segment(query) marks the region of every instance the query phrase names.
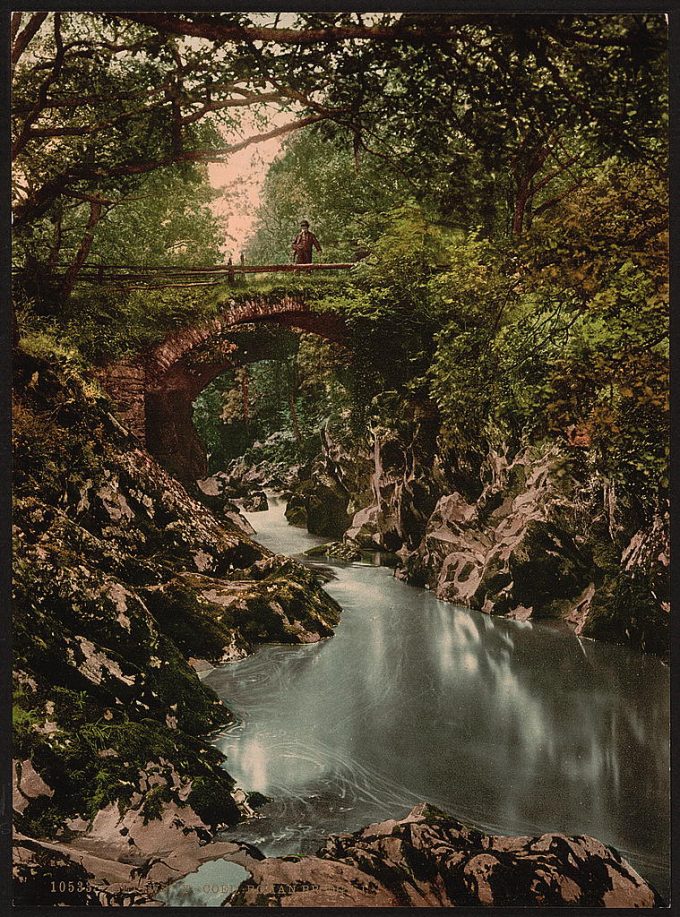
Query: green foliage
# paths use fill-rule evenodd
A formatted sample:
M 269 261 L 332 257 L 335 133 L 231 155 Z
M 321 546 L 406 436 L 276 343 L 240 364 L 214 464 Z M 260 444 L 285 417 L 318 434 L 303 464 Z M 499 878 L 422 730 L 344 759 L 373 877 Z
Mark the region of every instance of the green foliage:
M 372 254 L 355 269 L 345 289 L 320 301 L 316 307 L 340 313 L 346 318 L 351 334 L 351 370 L 348 381 L 358 413 L 365 411 L 373 398 L 385 387 L 416 390 L 431 358 L 432 338 L 437 326 L 429 292 L 429 281 L 445 256 L 445 242 L 439 229 L 427 221 L 420 208 L 413 204 L 406 204 L 390 212 L 388 226 L 376 241 Z
M 33 698 L 28 697 L 22 689 L 16 689 L 13 693 L 12 716 L 12 727 L 14 755 L 30 758 L 32 748 L 35 743 L 35 731 L 37 726 L 41 725 L 44 719 L 44 715 L 37 707 Z
M 213 265 L 222 262 L 221 246 L 224 239 L 223 219 L 217 216 L 210 205 L 221 195 L 209 183 L 206 167 L 193 167 L 189 170 L 159 169 L 144 178 L 139 191 L 119 206 L 111 208 L 99 225 L 89 258 L 90 263 L 152 266 L 156 264 L 183 266 Z
M 169 332 L 201 321 L 215 314 L 217 307 L 217 294 L 187 290 L 156 290 L 121 293 L 98 290 L 92 287 L 82 287 L 77 290 L 59 316 L 63 336 L 89 360 L 95 363 L 102 364 L 127 356 L 133 356 L 148 347 L 161 342 Z
M 317 260 L 332 262 L 352 261 L 368 250 L 385 224 L 385 214 L 411 193 L 409 187 L 396 171 L 373 157 L 364 157 L 359 164 L 354 155 L 351 139 L 345 134 L 317 128 L 306 128 L 286 141 L 281 152 L 268 171 L 257 216 L 256 231 L 246 250 L 248 260 L 255 263 L 285 263 L 291 261 L 291 243 L 303 218 L 309 221 L 323 248 L 323 255 L 315 254 Z
M 669 613 L 660 608 L 659 603 L 649 588 L 649 582 L 642 576 L 620 571 L 608 579 L 595 594 L 586 626 L 583 631 L 584 636 L 637 647 L 641 650 L 667 658 L 669 650 Z
M 194 422 L 209 452 L 211 472 L 221 470 L 234 458 L 242 455 L 255 463 L 264 460 L 294 464 L 314 455 L 319 448 L 318 430 L 332 414 L 337 414 L 349 406 L 347 357 L 339 347 L 312 334 L 298 334 L 282 329 L 264 327 L 234 334 L 243 358 L 254 361 L 243 367 L 226 371 L 205 389 L 194 403 Z M 248 417 L 244 416 L 244 383 L 247 377 Z M 283 434 L 269 440 L 276 433 Z
M 230 824 L 238 819 L 238 811 L 232 798 L 228 791 L 227 781 L 219 781 L 211 777 L 203 777 L 199 776 L 193 782 L 193 788 L 188 800 L 189 804 L 203 820 L 206 824 L 215 827 L 221 824 Z
M 355 411 L 363 412 L 380 391 L 393 388 L 403 397 L 430 395 L 441 412 L 444 442 L 461 454 L 482 453 L 502 439 L 516 444 L 575 431 L 589 443 L 598 469 L 623 484 L 649 509 L 667 489 L 668 445 L 668 296 L 665 186 L 651 167 L 623 164 L 614 159 L 589 172 L 580 189 L 536 220 L 532 232 L 516 242 L 488 240 L 478 234 L 446 233 L 430 225 L 420 210 L 406 206 L 391 214 L 392 224 L 375 243 L 373 254 L 354 272 L 350 283 L 340 295 L 325 297 L 318 306 L 342 312 L 352 330 L 352 395 Z M 587 222 L 582 219 L 586 207 L 592 215 Z

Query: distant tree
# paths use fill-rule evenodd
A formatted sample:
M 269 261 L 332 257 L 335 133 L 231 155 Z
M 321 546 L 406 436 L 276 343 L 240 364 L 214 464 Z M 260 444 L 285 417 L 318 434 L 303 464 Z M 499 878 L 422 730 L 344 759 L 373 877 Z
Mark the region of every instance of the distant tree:
M 299 132 L 285 141 L 282 151 L 268 171 L 257 216 L 255 234 L 248 247 L 249 260 L 266 262 L 290 261 L 290 244 L 301 218 L 308 218 L 323 245 L 326 259 L 332 261 L 354 260 L 358 255 L 365 254 L 386 223 L 386 213 L 404 200 L 413 191 L 394 168 L 380 160 L 370 157 L 358 166 L 355 160 L 351 138 L 347 134 L 311 127 Z

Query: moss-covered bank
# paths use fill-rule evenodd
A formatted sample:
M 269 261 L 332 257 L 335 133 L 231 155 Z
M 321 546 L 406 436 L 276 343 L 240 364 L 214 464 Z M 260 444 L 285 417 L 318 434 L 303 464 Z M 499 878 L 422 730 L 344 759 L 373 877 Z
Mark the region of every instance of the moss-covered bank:
M 219 826 L 234 823 L 249 810 L 208 736 L 232 721 L 232 714 L 199 679 L 196 669 L 242 656 L 264 641 L 311 642 L 330 635 L 340 612 L 311 573 L 293 561 L 273 556 L 227 519 L 219 520 L 153 461 L 110 412 L 110 404 L 87 378 L 87 371 L 66 355 L 18 351 L 15 364 L 14 427 L 15 450 L 14 567 L 15 736 L 14 799 L 17 832 L 28 837 L 65 841 L 148 864 L 179 831 L 201 845 Z M 17 863 L 18 878 L 30 876 L 31 858 Z

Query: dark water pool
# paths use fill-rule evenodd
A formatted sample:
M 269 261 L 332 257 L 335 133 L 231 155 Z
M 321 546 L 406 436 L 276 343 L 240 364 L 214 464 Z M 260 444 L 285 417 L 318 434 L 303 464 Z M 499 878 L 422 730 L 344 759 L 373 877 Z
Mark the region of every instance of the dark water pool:
M 273 797 L 259 819 L 228 834 L 254 843 L 268 854 L 311 852 L 328 833 L 355 829 L 386 816 L 402 816 L 415 803 L 427 799 L 460 819 L 497 833 L 530 834 L 552 831 L 590 834 L 615 847 L 663 893 L 668 893 L 669 849 L 669 670 L 657 660 L 613 646 L 584 640 L 546 625 L 505 621 L 438 601 L 429 593 L 397 582 L 388 568 L 365 565 L 334 564 L 335 578 L 325 587 L 344 609 L 334 638 L 308 647 L 269 646 L 248 659 L 213 670 L 206 680 L 240 719 L 215 742 L 228 756 L 227 767 L 243 788 Z M 273 500 L 269 512 L 249 514 L 259 540 L 281 553 L 297 554 L 320 540 L 285 524 L 282 505 Z

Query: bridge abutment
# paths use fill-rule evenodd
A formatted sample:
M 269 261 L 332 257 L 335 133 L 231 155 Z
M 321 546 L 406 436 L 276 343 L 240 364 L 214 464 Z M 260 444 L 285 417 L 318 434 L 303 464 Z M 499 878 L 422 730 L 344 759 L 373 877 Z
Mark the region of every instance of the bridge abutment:
M 336 343 L 343 343 L 346 337 L 346 328 L 343 319 L 331 313 L 315 313 L 301 300 L 286 295 L 273 303 L 262 297 L 235 304 L 216 316 L 197 325 L 171 333 L 159 345 L 134 361 L 125 361 L 105 367 L 99 374 L 101 383 L 110 396 L 120 420 L 167 470 L 185 484 L 207 476 L 208 464 L 206 449 L 193 424 L 193 401 L 206 386 L 229 366 L 239 365 L 237 345 L 228 340 L 228 333 L 241 326 L 266 322 L 301 331 L 311 332 Z

